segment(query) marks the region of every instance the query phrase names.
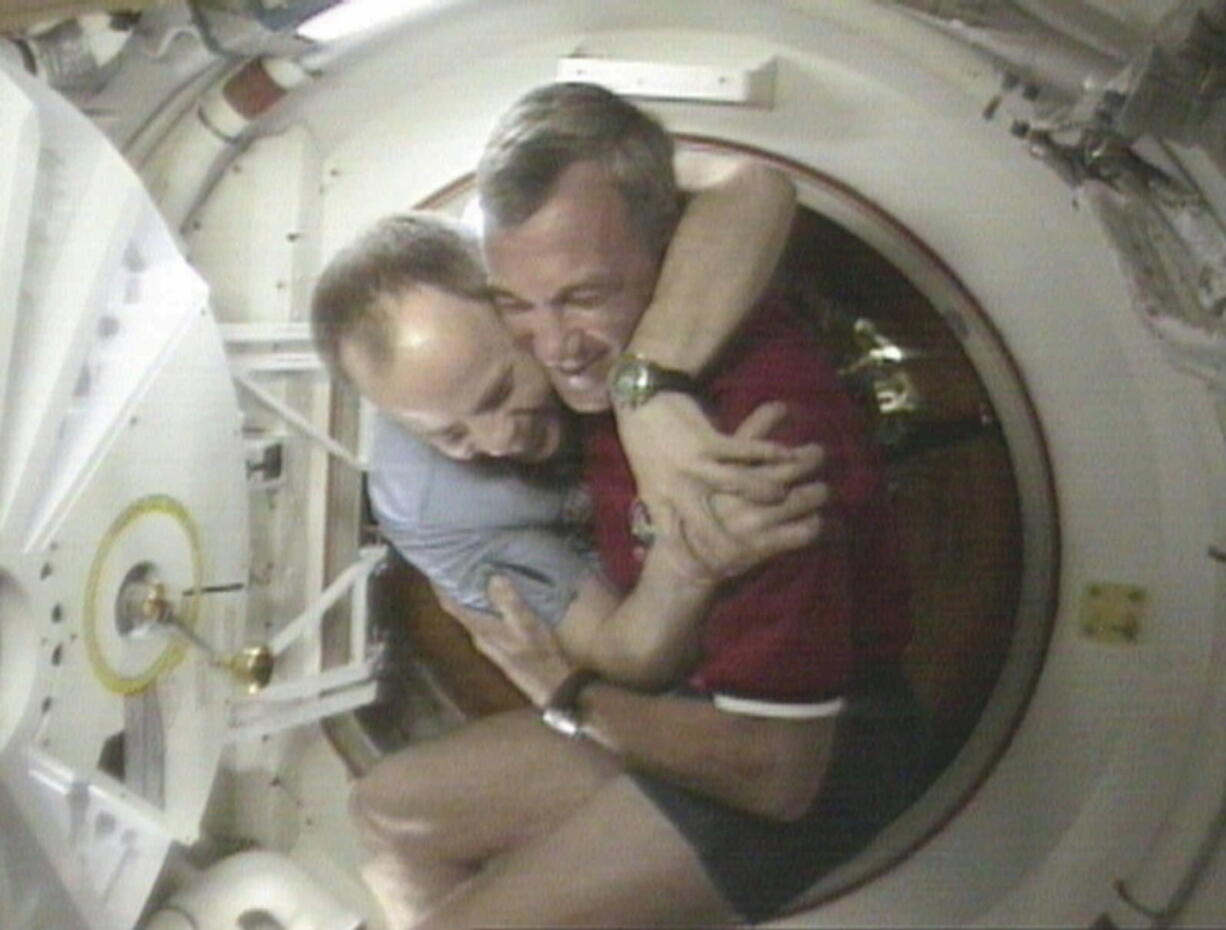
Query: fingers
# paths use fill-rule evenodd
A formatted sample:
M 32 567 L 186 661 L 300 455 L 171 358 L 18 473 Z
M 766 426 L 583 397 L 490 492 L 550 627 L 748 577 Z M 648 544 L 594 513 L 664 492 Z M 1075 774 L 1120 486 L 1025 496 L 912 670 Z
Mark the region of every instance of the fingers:
M 739 558 L 745 547 L 720 521 L 709 505 L 705 497 L 697 506 L 678 508 L 679 531 L 688 549 L 701 566 L 708 577 L 724 577 L 726 573 L 725 566 Z
M 481 652 L 482 646 L 491 640 L 500 636 L 505 626 L 505 622 L 502 617 L 473 610 L 462 610 L 453 614 Z
M 824 460 L 824 450 L 816 443 L 792 448 L 789 456 L 774 463 L 768 463 L 751 466 L 739 466 L 737 470 L 745 473 L 746 478 L 783 486 L 790 485 L 815 473 Z
M 707 461 L 749 464 L 758 464 L 785 461 L 793 456 L 793 448 L 777 441 L 753 437 L 714 433 L 704 448 Z
M 719 523 L 703 501 L 695 508 L 690 508 L 687 515 L 672 507 L 661 507 L 657 527 L 659 532 L 655 545 L 666 546 L 673 566 L 684 578 L 703 581 L 722 577 L 720 557 L 729 547 L 738 545 Z M 653 521 L 656 513 L 653 509 Z
M 772 430 L 782 422 L 787 412 L 786 404 L 780 401 L 770 401 L 762 404 L 753 410 L 742 422 L 733 435 L 735 439 L 752 440 L 764 440 Z
M 756 548 L 760 562 L 788 552 L 805 547 L 819 540 L 825 523 L 819 514 L 812 514 L 801 519 L 773 526 L 762 531 L 756 538 Z
M 786 487 L 765 470 L 774 466 L 759 464 L 752 465 L 709 462 L 695 470 L 696 490 L 703 492 L 735 494 L 760 503 L 770 503 L 780 500 L 786 492 Z
M 828 502 L 830 494 L 829 486 L 824 482 L 815 480 L 804 484 L 795 485 L 791 487 L 784 499 L 778 506 L 776 514 L 779 521 L 785 522 L 815 513 Z
M 717 520 L 733 535 L 742 539 L 752 539 L 755 535 L 775 526 L 818 514 L 829 497 L 829 488 L 823 482 L 816 481 L 791 487 L 781 500 L 767 504 L 754 503 L 738 496 L 723 494 L 712 495 L 710 504 Z
M 777 469 L 777 480 L 793 483 L 800 479 L 816 472 L 825 461 L 825 450 L 819 443 L 809 443 L 804 445 L 789 448 L 791 454 L 777 465 L 765 467 Z
M 507 577 L 495 574 L 491 576 L 487 586 L 487 595 L 491 603 L 499 613 L 505 616 L 516 613 L 523 609 L 525 605 L 517 590 Z
M 540 622 L 536 615 L 523 599 L 511 581 L 503 575 L 493 575 L 487 586 L 487 596 L 500 615 L 503 623 L 526 638 L 535 631 Z
M 657 530 L 657 536 L 653 545 L 667 546 L 673 566 L 684 578 L 701 578 L 706 576 L 708 567 L 698 558 L 686 533 L 681 516 L 673 506 L 659 503 L 652 511 Z
M 773 463 L 742 465 L 723 463 L 711 463 L 699 471 L 698 478 L 712 491 L 738 495 L 758 504 L 770 504 L 784 499 L 791 486 L 817 472 L 824 458 L 823 449 L 815 443 L 791 449 L 789 458 Z
M 721 460 L 732 462 L 755 463 L 788 462 L 800 456 L 808 456 L 817 448 L 814 443 L 809 446 L 795 447 L 767 438 L 783 422 L 788 412 L 787 404 L 781 401 L 771 401 L 760 405 L 751 412 L 731 435 L 715 433 L 707 440 L 709 454 Z
M 792 487 L 783 499 L 776 504 L 754 509 L 756 516 L 754 531 L 766 530 L 777 524 L 782 524 L 817 515 L 830 496 L 828 486 L 820 481 Z

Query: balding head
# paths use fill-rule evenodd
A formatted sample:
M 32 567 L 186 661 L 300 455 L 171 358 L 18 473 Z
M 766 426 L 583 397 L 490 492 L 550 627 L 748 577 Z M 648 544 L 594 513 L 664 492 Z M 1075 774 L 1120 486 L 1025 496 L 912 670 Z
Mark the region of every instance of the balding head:
M 402 422 L 428 423 L 440 418 L 433 413 L 448 408 L 450 400 L 463 394 L 473 373 L 514 352 L 508 336 L 488 306 L 425 284 L 381 296 L 372 310 L 383 332 L 378 351 L 373 351 L 367 340 L 356 336 L 340 341 L 337 358 L 346 377 L 375 405 Z
M 409 429 L 452 457 L 499 456 L 535 461 L 552 455 L 561 440 L 561 415 L 544 373 L 529 354 L 515 345 L 488 303 L 478 252 L 467 234 L 447 220 L 426 213 L 387 218 L 334 259 L 322 276 L 313 299 L 312 317 L 318 348 L 336 374 L 353 383 L 366 398 Z
M 483 300 L 487 294 L 485 270 L 476 240 L 472 233 L 443 215 L 420 211 L 384 217 L 333 258 L 319 278 L 313 293 L 311 311 L 313 335 L 320 355 L 338 377 L 348 377 L 338 360 L 341 342 L 360 342 L 372 358 L 388 358 L 389 345 L 387 299 L 425 285 L 473 300 Z

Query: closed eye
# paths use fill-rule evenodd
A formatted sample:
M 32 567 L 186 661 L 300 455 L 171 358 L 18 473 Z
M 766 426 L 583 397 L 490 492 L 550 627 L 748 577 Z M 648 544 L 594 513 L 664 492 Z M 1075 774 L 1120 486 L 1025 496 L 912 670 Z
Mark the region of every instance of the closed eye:
M 433 432 L 426 434 L 428 438 L 449 447 L 454 447 L 461 443 L 467 435 L 467 430 L 462 424 L 457 424 L 444 430 Z
M 586 308 L 599 306 L 607 302 L 613 290 L 610 286 L 602 285 L 587 285 L 568 290 L 563 293 L 559 302 L 563 305 Z
M 514 369 L 509 364 L 479 399 L 474 410 L 474 415 L 487 413 L 499 409 L 506 401 L 511 394 L 514 386 Z
M 499 313 L 508 314 L 520 313 L 531 309 L 531 304 L 511 292 L 495 289 L 490 292 L 489 297 L 495 308 Z

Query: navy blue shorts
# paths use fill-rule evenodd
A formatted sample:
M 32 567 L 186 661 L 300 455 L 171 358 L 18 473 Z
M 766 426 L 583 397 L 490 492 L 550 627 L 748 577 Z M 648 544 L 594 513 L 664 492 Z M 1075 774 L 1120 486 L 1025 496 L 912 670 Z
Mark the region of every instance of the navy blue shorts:
M 631 774 L 638 785 L 690 843 L 719 892 L 741 917 L 754 923 L 771 918 L 825 874 L 860 850 L 916 798 L 923 787 L 929 728 L 925 714 L 900 669 L 889 667 L 847 693 L 847 704 L 836 727 L 832 757 L 825 781 L 809 812 L 794 821 L 779 821 L 744 812 L 701 794 L 638 772 Z

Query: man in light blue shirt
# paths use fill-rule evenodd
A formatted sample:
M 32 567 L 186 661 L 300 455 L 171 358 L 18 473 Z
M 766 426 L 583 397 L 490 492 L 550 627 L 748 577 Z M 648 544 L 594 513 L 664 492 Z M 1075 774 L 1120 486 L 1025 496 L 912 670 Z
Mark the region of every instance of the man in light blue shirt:
M 527 466 L 505 459 L 482 458 L 467 462 L 449 458 L 379 412 L 375 422 L 368 485 L 372 507 L 382 532 L 406 560 L 421 570 L 444 595 L 466 609 L 491 610 L 486 592 L 492 575 L 505 575 L 540 618 L 555 628 L 560 623 L 583 578 L 597 570 L 598 562 L 586 536 L 588 504 L 571 462 L 563 455 L 541 465 Z

